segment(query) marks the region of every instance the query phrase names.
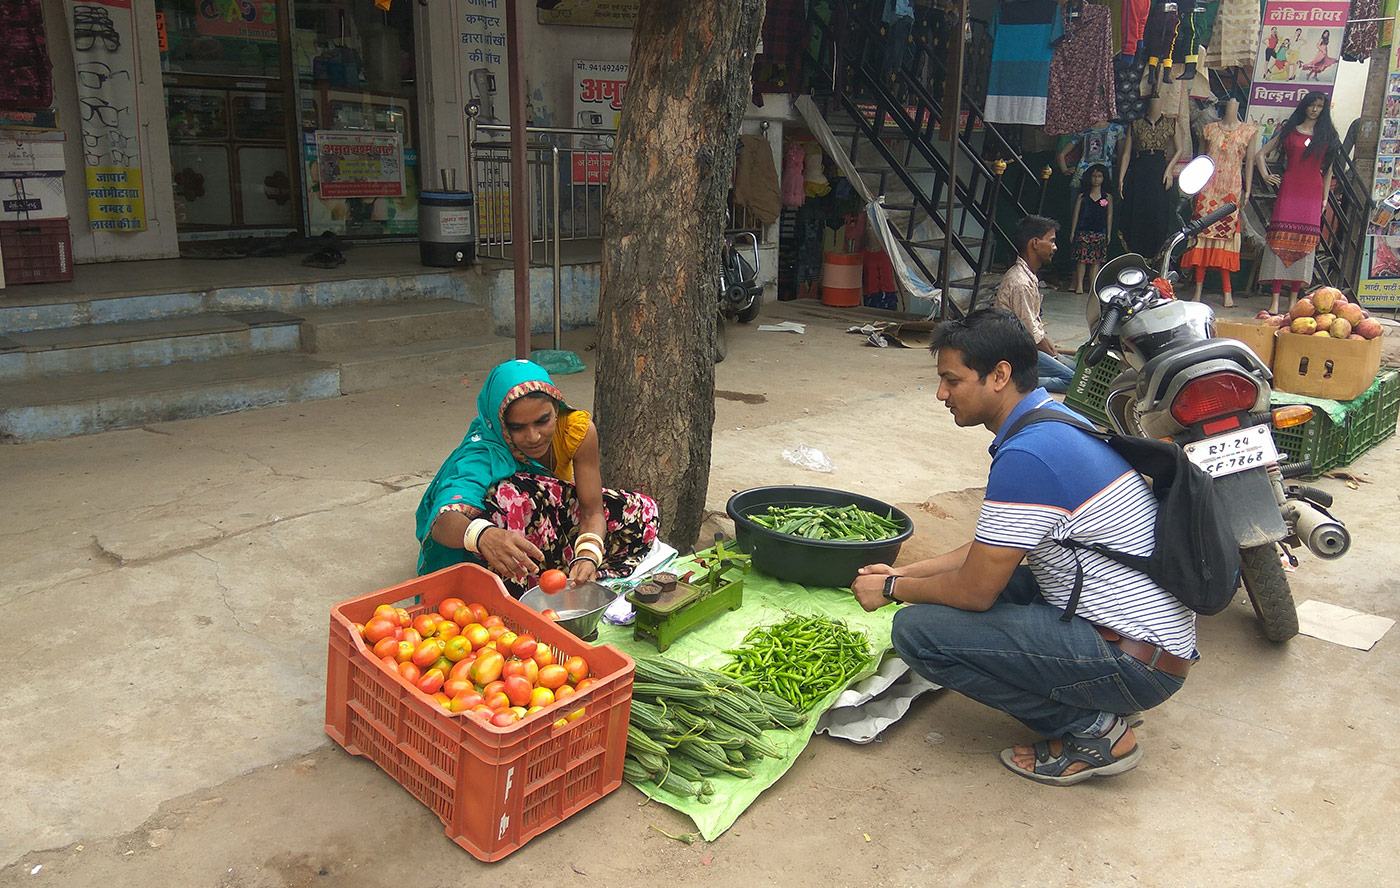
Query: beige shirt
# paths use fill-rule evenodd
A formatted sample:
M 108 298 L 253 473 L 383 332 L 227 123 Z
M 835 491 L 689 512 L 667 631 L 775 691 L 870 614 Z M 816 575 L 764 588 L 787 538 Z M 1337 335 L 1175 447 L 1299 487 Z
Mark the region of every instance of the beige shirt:
M 1041 319 L 1042 298 L 1036 273 L 1032 271 L 1023 257 L 1018 257 L 1014 265 L 1004 274 L 996 292 L 996 304 L 1013 312 L 1030 333 L 1034 342 L 1039 343 L 1048 337 Z

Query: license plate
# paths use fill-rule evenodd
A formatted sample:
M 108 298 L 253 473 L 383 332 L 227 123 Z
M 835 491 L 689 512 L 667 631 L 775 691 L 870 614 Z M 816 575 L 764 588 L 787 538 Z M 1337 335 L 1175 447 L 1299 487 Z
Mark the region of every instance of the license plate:
M 1279 462 L 1279 457 L 1268 425 L 1258 425 L 1247 429 L 1242 429 L 1187 444 L 1183 448 L 1190 460 L 1215 478 Z

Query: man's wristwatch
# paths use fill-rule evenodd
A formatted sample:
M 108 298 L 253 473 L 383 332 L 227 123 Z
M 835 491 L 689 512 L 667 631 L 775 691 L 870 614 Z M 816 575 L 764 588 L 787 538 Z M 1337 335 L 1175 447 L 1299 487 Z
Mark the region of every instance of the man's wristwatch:
M 903 603 L 894 597 L 895 582 L 900 576 L 891 574 L 886 576 L 883 589 L 883 596 L 887 601 L 895 603 Z

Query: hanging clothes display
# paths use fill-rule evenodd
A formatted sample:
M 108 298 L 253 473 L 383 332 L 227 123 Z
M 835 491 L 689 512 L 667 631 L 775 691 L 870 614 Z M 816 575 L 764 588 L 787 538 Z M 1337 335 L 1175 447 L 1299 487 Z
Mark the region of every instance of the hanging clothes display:
M 1208 124 L 1202 132 L 1208 146 L 1208 154 L 1216 164 L 1216 172 L 1207 185 L 1195 198 L 1195 218 L 1201 218 L 1228 203 L 1239 204 L 1243 180 L 1242 171 L 1246 157 L 1259 128 L 1252 123 L 1238 123 L 1229 129 L 1219 121 Z M 1240 269 L 1240 234 L 1239 213 L 1235 212 L 1205 229 L 1197 239 L 1196 244 L 1181 259 L 1181 267 L 1222 268 L 1232 272 Z
M 1358 24 L 1348 24 L 1341 46 L 1341 57 L 1347 61 L 1358 62 L 1370 59 L 1378 47 L 1380 35 L 1380 22 L 1376 20 L 1381 16 L 1380 0 L 1352 0 L 1347 19 Z
M 1244 67 L 1252 69 L 1256 58 L 1261 28 L 1261 13 L 1259 0 L 1222 0 L 1215 21 L 1210 43 L 1204 58 L 1205 64 L 1211 68 Z
M 1013 0 L 1000 5 L 993 14 L 989 30 L 993 41 L 992 55 L 984 119 L 993 123 L 1044 125 L 1046 116 L 1051 62 L 1055 44 L 1064 34 L 1061 10 L 1056 0 Z
M 1260 283 L 1275 282 L 1306 285 L 1311 280 L 1316 250 L 1321 234 L 1320 228 L 1324 183 L 1322 165 L 1326 152 L 1320 150 L 1307 157 L 1305 153 L 1311 138 L 1294 129 L 1285 138 L 1282 148 L 1286 161 L 1266 235 L 1267 250 L 1261 263 L 1259 277 Z
M 1115 160 L 1119 144 L 1127 134 L 1125 127 L 1117 123 L 1110 123 L 1103 127 L 1088 129 L 1077 136 L 1075 142 L 1082 152 L 1077 165 L 1071 174 L 1071 188 L 1075 190 L 1079 188 L 1084 173 L 1093 165 L 1103 165 L 1111 171 L 1115 169 Z M 1062 148 L 1062 153 L 1067 157 L 1069 152 Z
M 747 207 L 754 217 L 765 225 L 770 225 L 778 219 L 782 206 L 781 193 L 777 171 L 772 158 L 772 150 L 766 138 L 760 135 L 741 135 L 740 144 L 733 181 L 733 201 L 735 205 Z
M 1141 81 L 1145 72 L 1146 56 L 1141 54 L 1117 54 L 1113 60 L 1117 115 L 1116 120 L 1127 123 L 1143 118 L 1146 108 L 1146 100 L 1141 93 Z
M 1113 63 L 1111 15 L 1107 7 L 1076 0 L 1069 0 L 1062 9 L 1064 36 L 1054 48 L 1051 64 L 1045 123 L 1046 133 L 1057 134 L 1080 132 L 1100 120 L 1111 120 L 1117 117 Z
M 1143 38 L 1148 15 L 1151 5 L 1151 0 L 1123 0 L 1122 7 L 1122 53 L 1129 55 L 1135 54 L 1139 43 Z
M 810 32 L 806 19 L 806 0 L 767 0 L 762 30 L 763 52 L 755 56 L 752 70 L 753 100 L 756 105 L 762 106 L 761 94 L 765 92 L 795 94 L 806 90 L 806 77 L 803 62 L 807 49 Z
M 47 50 L 46 35 L 40 0 L 12 0 L 0 7 L 0 34 L 6 53 L 0 53 L 0 107 L 32 109 L 49 107 L 53 101 L 52 67 Z
M 1133 122 L 1130 129 L 1131 151 L 1122 185 L 1124 198 L 1120 226 L 1123 241 L 1129 250 L 1145 256 L 1155 255 L 1176 225 L 1173 217 L 1174 187 L 1165 180 L 1170 161 L 1177 156 L 1176 132 L 1177 120 L 1162 114 L 1155 122 L 1144 119 Z

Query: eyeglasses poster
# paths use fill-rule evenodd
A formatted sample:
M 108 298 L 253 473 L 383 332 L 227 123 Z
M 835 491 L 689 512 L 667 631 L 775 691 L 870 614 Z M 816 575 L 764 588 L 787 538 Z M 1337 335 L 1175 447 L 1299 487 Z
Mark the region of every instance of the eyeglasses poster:
M 101 231 L 141 231 L 146 228 L 140 144 L 140 121 L 137 104 L 135 26 L 131 0 L 68 0 L 70 33 L 74 54 L 90 228 Z

